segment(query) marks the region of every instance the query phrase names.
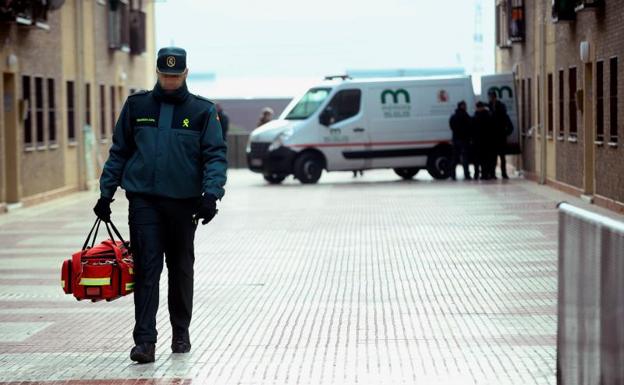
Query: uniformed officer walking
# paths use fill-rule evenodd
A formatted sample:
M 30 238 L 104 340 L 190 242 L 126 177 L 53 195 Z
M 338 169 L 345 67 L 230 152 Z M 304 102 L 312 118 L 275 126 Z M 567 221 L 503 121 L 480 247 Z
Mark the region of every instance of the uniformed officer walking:
M 112 146 L 100 179 L 101 196 L 94 208 L 96 215 L 104 221 L 110 221 L 110 205 L 117 187 L 121 186 L 125 190 L 129 205 L 130 238 L 135 267 L 135 325 L 133 333 L 135 345 L 130 354 L 131 359 L 139 363 L 153 362 L 155 358 L 155 344 L 157 339 L 156 318 L 159 300 L 159 280 L 163 265 L 164 253 L 168 271 L 168 303 L 173 336 L 171 346 L 173 353 L 185 353 L 191 350 L 189 331 L 193 301 L 194 236 L 199 219 L 205 225 L 217 214 L 216 201 L 223 197 L 226 180 L 226 149 L 215 105 L 206 99 L 189 93 L 186 84 L 187 73 L 186 53 L 182 48 L 169 47 L 159 50 L 157 61 L 158 82 L 151 91 L 140 92 L 128 97 L 115 127 Z

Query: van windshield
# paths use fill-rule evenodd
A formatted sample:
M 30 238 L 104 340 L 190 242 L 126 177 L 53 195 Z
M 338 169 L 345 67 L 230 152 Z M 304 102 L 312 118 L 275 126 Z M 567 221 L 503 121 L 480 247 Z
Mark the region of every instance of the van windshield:
M 288 120 L 301 120 L 306 119 L 315 113 L 328 96 L 331 90 L 330 88 L 312 88 L 304 94 L 302 98 L 295 104 L 285 117 Z

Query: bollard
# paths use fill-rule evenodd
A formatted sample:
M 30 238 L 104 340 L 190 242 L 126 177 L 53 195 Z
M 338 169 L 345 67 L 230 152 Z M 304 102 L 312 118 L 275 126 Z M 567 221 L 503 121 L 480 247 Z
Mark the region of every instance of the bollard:
M 557 373 L 557 385 L 624 385 L 624 223 L 562 202 L 559 206 L 558 289 Z

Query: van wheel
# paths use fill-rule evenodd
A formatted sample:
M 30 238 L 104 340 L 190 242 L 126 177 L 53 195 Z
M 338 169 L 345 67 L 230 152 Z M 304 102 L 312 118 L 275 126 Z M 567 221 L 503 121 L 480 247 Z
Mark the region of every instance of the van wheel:
M 451 173 L 451 163 L 452 161 L 450 152 L 444 151 L 435 151 L 428 156 L 427 165 L 427 170 L 431 176 L 435 179 L 440 179 L 440 180 L 449 178 Z
M 285 180 L 286 176 L 287 175 L 273 174 L 263 175 L 265 181 L 266 181 L 270 184 L 280 184 Z
M 400 177 L 405 180 L 409 180 L 413 178 L 420 170 L 420 168 L 419 168 L 413 167 L 415 168 L 395 168 L 394 171 Z
M 317 154 L 309 152 L 303 154 L 296 159 L 294 163 L 294 177 L 304 184 L 312 184 L 317 183 L 321 176 L 323 169 L 323 163 L 321 158 Z

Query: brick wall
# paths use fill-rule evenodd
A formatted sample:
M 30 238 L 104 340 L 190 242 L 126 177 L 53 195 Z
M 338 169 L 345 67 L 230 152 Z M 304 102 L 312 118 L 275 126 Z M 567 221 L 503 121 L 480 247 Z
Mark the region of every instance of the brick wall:
M 64 139 L 61 134 L 63 103 L 61 88 L 65 85 L 62 80 L 60 23 L 61 17 L 60 11 L 49 12 L 48 24 L 51 29 L 47 30 L 29 27 L 15 26 L 10 27 L 11 44 L 16 47 L 15 52 L 19 60 L 19 72 L 17 76 L 19 98 L 22 97 L 22 75 L 31 76 L 31 116 L 34 118 L 35 77 L 42 77 L 44 82 L 43 89 L 43 105 L 48 106 L 48 95 L 47 78 L 53 78 L 55 85 L 55 100 L 56 110 L 55 117 L 57 146 L 50 145 L 48 134 L 49 123 L 45 107 L 43 116 L 44 142 L 42 146 L 37 145 L 36 124 L 34 119 L 32 125 L 33 140 L 35 147 L 29 150 L 24 150 L 23 127 L 19 131 L 21 150 L 22 195 L 27 196 L 62 187 L 64 183 L 64 167 L 60 167 L 64 161 Z M 59 165 L 53 168 L 49 165 Z
M 554 67 L 546 70 L 554 75 L 554 93 L 555 133 L 557 133 L 559 117 L 558 75 L 559 69 L 564 69 L 564 134 L 562 140 L 555 141 L 556 165 L 556 180 L 578 188 L 584 188 L 585 144 L 585 129 L 591 130 L 592 142 L 587 144 L 595 147 L 595 193 L 617 201 L 624 202 L 624 157 L 624 77 L 623 73 L 624 63 L 624 7 L 616 1 L 606 1 L 604 8 L 584 10 L 576 13 L 576 21 L 561 22 L 554 24 L 556 42 Z M 533 116 L 533 124 L 537 124 L 537 96 L 536 77 L 540 70 L 539 49 L 536 38 L 539 26 L 537 16 L 542 3 L 550 8 L 551 0 L 525 0 L 526 26 L 526 42 L 513 45 L 511 49 L 497 49 L 497 66 L 499 71 L 509 71 L 516 68 L 519 79 L 533 78 L 532 98 Z M 569 67 L 576 67 L 576 89 L 583 89 L 585 84 L 586 64 L 580 61 L 580 45 L 583 40 L 590 43 L 591 61 L 593 68 L 592 82 L 594 90 L 583 90 L 585 96 L 591 98 L 590 104 L 594 113 L 593 123 L 585 128 L 583 112 L 579 109 L 576 114 L 577 126 L 576 141 L 570 139 L 570 124 L 569 99 L 572 91 L 569 86 Z M 608 145 L 611 128 L 609 116 L 609 59 L 618 56 L 618 125 L 617 130 L 618 146 Z M 596 125 L 596 68 L 595 63 L 599 60 L 604 60 L 604 127 L 605 139 L 602 145 L 594 144 Z M 539 170 L 536 160 L 534 136 L 524 138 L 523 165 L 524 169 L 531 172 Z M 583 104 L 583 100 L 577 100 L 578 108 Z M 541 74 L 542 80 L 547 77 Z
M 98 84 L 106 85 L 106 120 L 107 138 L 111 137 L 112 125 L 130 88 L 145 88 L 155 76 L 146 67 L 153 71 L 154 42 L 153 29 L 147 26 L 147 52 L 139 55 L 108 49 L 108 6 L 98 1 L 69 0 L 58 10 L 48 12 L 47 29 L 4 22 L 0 23 L 0 41 L 5 42 L 0 49 L 0 71 L 15 74 L 17 97 L 22 98 L 22 76 L 31 76 L 31 107 L 33 146 L 25 146 L 23 122 L 17 127 L 6 127 L 0 112 L 0 140 L 7 130 L 16 130 L 19 137 L 19 153 L 17 159 L 3 159 L 0 177 L 4 178 L 5 167 L 20 170 L 21 200 L 78 188 L 78 162 L 85 161 L 79 157 L 78 146 L 83 145 L 80 141 L 74 146 L 68 145 L 67 130 L 67 102 L 66 81 L 77 82 L 76 63 L 76 36 L 83 36 L 84 77 L 91 87 L 91 122 L 99 134 L 100 101 Z M 43 114 L 44 142 L 38 146 L 34 106 L 36 77 L 43 78 Z M 49 117 L 47 109 L 48 103 L 48 79 L 54 79 L 56 143 L 52 144 L 48 138 Z M 84 102 L 79 99 L 78 83 L 74 83 L 75 127 L 77 137 L 82 128 L 81 123 L 84 115 L 79 115 L 78 106 L 84 107 Z M 76 20 L 76 5 L 81 2 L 84 25 L 82 31 L 74 24 Z M 110 94 L 111 86 L 115 86 L 117 98 L 114 117 L 112 116 Z M 148 15 L 148 23 L 153 23 L 153 4 L 148 3 L 143 6 Z M 9 54 L 18 58 L 18 65 L 8 69 L 6 64 Z M 6 199 L 6 187 L 0 183 L 0 203 Z M 104 158 L 110 145 L 110 141 L 101 144 L 101 153 Z M 4 89 L 0 78 L 0 100 L 4 97 Z
M 594 54 L 592 60 L 594 67 L 593 83 L 596 87 L 595 61 L 604 60 L 604 126 L 605 140 L 602 145 L 595 145 L 596 156 L 595 187 L 596 193 L 619 201 L 624 201 L 624 184 L 620 177 L 624 169 L 624 153 L 620 142 L 618 148 L 607 145 L 610 130 L 609 107 L 608 101 L 610 80 L 609 73 L 609 59 L 614 56 L 618 56 L 618 73 L 623 68 L 624 54 L 624 8 L 616 2 L 607 1 L 603 9 L 578 11 L 576 21 L 557 24 L 557 68 L 565 68 L 567 81 L 569 67 L 577 66 L 578 89 L 583 88 L 583 81 L 585 74 L 585 65 L 581 62 L 579 48 L 582 41 L 589 42 L 591 50 Z M 578 143 L 560 142 L 557 160 L 557 175 L 559 180 L 582 188 L 582 172 L 583 163 L 584 129 L 591 129 L 595 139 L 595 120 L 589 128 L 582 125 L 582 113 L 579 112 Z M 620 95 L 618 101 L 618 137 L 621 142 L 623 133 L 622 128 L 624 105 L 624 99 Z M 624 91 L 624 77 L 618 76 L 618 96 Z M 566 110 L 566 131 L 569 126 L 569 114 Z M 595 98 L 592 98 L 592 106 L 595 114 Z M 593 94 L 595 90 L 584 90 L 585 95 L 589 92 Z M 570 92 L 566 85 L 566 98 Z

